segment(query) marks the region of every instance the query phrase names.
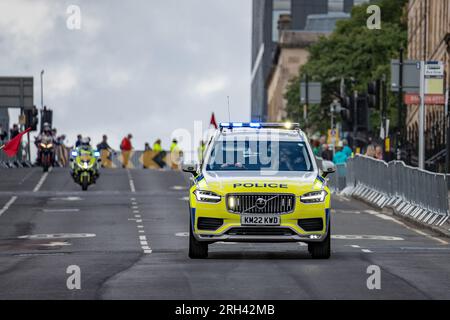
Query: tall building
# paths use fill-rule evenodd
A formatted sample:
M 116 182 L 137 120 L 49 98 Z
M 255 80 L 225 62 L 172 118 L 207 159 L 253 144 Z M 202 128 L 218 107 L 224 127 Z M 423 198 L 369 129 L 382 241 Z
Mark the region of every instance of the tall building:
M 408 27 L 408 58 L 415 60 L 436 60 L 444 62 L 446 74 L 446 83 L 450 84 L 450 2 L 441 0 L 410 0 L 407 7 Z M 437 106 L 427 105 L 425 117 L 425 159 L 427 168 L 432 170 L 443 171 L 446 151 L 445 146 L 446 139 L 445 126 L 445 111 L 442 105 Z M 409 105 L 407 108 L 406 124 L 407 128 L 407 140 L 410 147 L 412 164 L 417 165 L 418 131 L 418 105 Z
M 277 96 L 271 97 L 273 101 L 278 101 L 276 108 L 284 108 L 279 102 L 283 100 L 280 96 L 284 90 L 287 82 L 293 74 L 298 72 L 298 67 L 307 61 L 307 46 L 318 40 L 318 33 L 328 33 L 332 31 L 337 20 L 348 18 L 353 5 L 363 3 L 369 0 L 253 0 L 252 43 L 251 99 L 251 120 L 261 121 L 274 120 L 273 116 L 269 117 L 269 113 L 278 113 L 275 109 L 269 111 L 269 103 L 268 92 Z M 279 64 L 280 48 L 286 48 L 290 46 L 289 39 L 293 41 L 292 45 L 299 45 L 301 50 L 291 51 L 281 61 L 290 61 L 290 65 L 286 67 L 288 70 L 274 79 L 280 79 L 282 83 L 273 84 L 274 68 Z M 287 35 L 285 39 L 281 41 L 282 33 L 288 30 L 298 32 L 311 32 L 311 35 Z M 281 117 L 277 114 L 276 118 Z M 285 22 L 289 25 L 287 28 Z

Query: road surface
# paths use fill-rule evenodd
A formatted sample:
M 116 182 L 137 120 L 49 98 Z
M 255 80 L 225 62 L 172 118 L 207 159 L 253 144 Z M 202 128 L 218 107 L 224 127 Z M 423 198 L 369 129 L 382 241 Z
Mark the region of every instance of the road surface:
M 39 168 L 0 170 L 0 289 L 0 299 L 301 299 L 450 299 L 450 247 L 446 239 L 439 238 L 428 231 L 419 230 L 378 212 L 357 200 L 334 197 L 332 216 L 333 227 L 332 256 L 330 260 L 312 260 L 305 246 L 297 243 L 283 244 L 215 244 L 210 247 L 210 257 L 206 260 L 191 260 L 187 257 L 188 231 L 187 179 L 182 173 L 170 171 L 123 170 L 104 170 L 98 183 L 86 192 L 72 182 L 67 169 L 55 168 L 48 174 L 43 174 Z M 368 290 L 367 283 L 369 266 L 378 266 L 381 271 L 381 289 Z M 81 289 L 68 290 L 67 283 L 69 266 L 79 266 Z

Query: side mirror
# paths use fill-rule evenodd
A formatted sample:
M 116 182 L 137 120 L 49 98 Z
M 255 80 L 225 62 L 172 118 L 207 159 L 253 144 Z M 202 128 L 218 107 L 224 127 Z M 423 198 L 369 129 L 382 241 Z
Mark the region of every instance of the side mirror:
M 196 174 L 198 169 L 198 165 L 193 163 L 182 164 L 182 171 L 185 172 L 190 173 L 194 175 Z
M 333 173 L 336 172 L 336 167 L 334 163 L 330 161 L 323 161 L 322 164 L 322 176 L 325 177 L 328 175 Z

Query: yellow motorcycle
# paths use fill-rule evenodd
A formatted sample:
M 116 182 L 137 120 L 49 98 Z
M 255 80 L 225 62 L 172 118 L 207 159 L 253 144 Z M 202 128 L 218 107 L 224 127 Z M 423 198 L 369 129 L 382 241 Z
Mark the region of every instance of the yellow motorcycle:
M 71 166 L 72 170 L 71 174 L 75 182 L 81 186 L 83 191 L 87 191 L 88 187 L 93 184 L 95 184 L 99 176 L 99 171 L 100 153 L 89 148 L 78 148 L 73 150 L 71 154 Z

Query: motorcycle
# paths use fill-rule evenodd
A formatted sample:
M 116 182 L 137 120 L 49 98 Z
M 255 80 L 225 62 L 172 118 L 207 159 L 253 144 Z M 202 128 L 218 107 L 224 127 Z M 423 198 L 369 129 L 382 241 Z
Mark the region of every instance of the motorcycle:
M 52 139 L 48 137 L 44 138 L 43 138 L 39 144 L 40 163 L 43 168 L 43 172 L 47 172 L 52 164 L 53 166 L 54 156 L 54 147 Z
M 87 191 L 89 186 L 96 183 L 96 181 L 99 176 L 99 170 L 98 165 L 100 161 L 100 153 L 97 151 L 82 149 L 77 149 L 72 151 L 71 158 L 72 177 L 76 183 L 80 185 L 83 191 Z

